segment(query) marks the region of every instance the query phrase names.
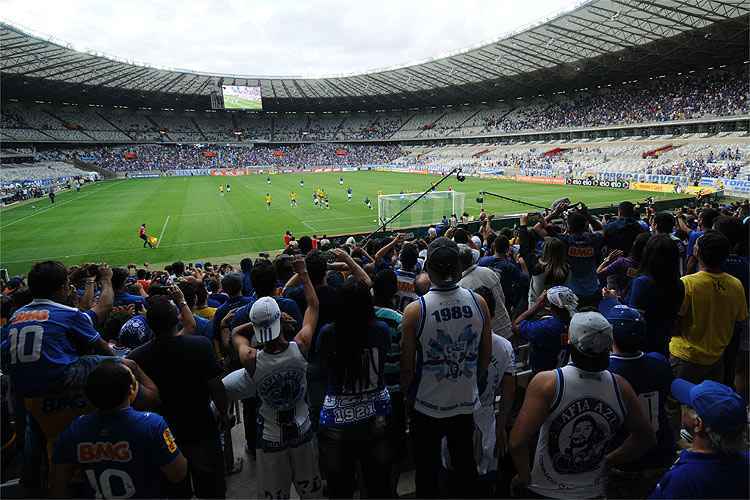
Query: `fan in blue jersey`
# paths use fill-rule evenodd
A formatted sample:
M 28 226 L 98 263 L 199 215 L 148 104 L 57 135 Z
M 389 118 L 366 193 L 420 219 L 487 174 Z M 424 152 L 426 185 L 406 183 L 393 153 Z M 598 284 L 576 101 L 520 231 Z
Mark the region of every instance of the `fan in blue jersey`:
M 67 270 L 61 262 L 45 261 L 34 265 L 28 275 L 28 285 L 33 298 L 31 303 L 17 310 L 11 318 L 7 338 L 0 347 L 4 364 L 8 368 L 17 395 L 25 399 L 25 405 L 38 424 L 47 442 L 47 452 L 50 453 L 57 438 L 73 419 L 86 411 L 87 404 L 82 392 L 88 376 L 102 361 L 117 359 L 108 344 L 94 328 L 95 319 L 106 317 L 113 305 L 112 270 L 104 265 L 97 270 L 102 291 L 98 304 L 89 311 L 83 312 L 64 304 L 69 303 L 70 289 Z M 139 404 L 146 406 L 153 404 L 158 397 L 158 390 L 137 366 L 133 364 L 140 388 Z
M 17 310 L 10 319 L 8 337 L 0 346 L 5 366 L 10 366 L 9 371 L 19 395 L 25 397 L 37 397 L 82 388 L 88 373 L 102 360 L 102 356 L 113 356 L 113 352 L 94 327 L 94 322 L 108 314 L 113 302 L 112 271 L 109 267 L 102 266 L 99 273 L 102 290 L 98 304 L 89 311 L 83 312 L 67 305 L 70 290 L 67 270 L 61 262 L 45 261 L 34 265 L 28 275 L 28 285 L 34 300 L 29 304 Z M 80 356 L 84 352 L 92 352 L 99 356 Z
M 687 407 L 682 412 L 681 425 L 692 433 L 693 437 L 690 449 L 683 450 L 676 461 L 660 480 L 649 498 L 654 499 L 725 498 L 745 499 L 750 497 L 750 461 L 745 438 L 747 426 L 746 401 L 731 388 L 714 381 L 706 380 L 697 385 L 678 377 L 673 382 L 671 388 L 672 397 Z
M 81 468 L 85 480 L 84 491 L 76 492 L 75 496 L 90 498 L 163 498 L 161 487 L 162 474 L 170 483 L 178 483 L 184 480 L 187 474 L 187 461 L 181 453 L 164 419 L 157 414 L 137 411 L 130 407 L 138 392 L 138 383 L 133 373 L 125 364 L 105 361 L 92 371 L 88 378 L 85 389 L 86 396 L 97 410 L 92 413 L 79 417 L 61 435 L 55 447 L 52 462 L 51 486 L 54 498 L 70 497 L 69 485 L 76 468 Z
M 610 356 L 609 371 L 626 379 L 632 386 L 657 437 L 657 444 L 638 460 L 619 465 L 617 473 L 610 475 L 608 486 L 610 493 L 619 492 L 623 495 L 637 497 L 645 497 L 653 489 L 658 479 L 674 460 L 675 449 L 672 431 L 665 407 L 673 378 L 672 371 L 667 360 L 662 354 L 655 352 L 644 353 L 639 348 L 645 343 L 646 329 L 645 321 L 639 311 L 626 305 L 620 305 L 614 297 L 606 296 L 599 306 L 600 312 L 613 327 L 613 352 Z M 616 446 L 621 444 L 629 434 L 623 428 L 615 437 L 612 444 Z M 638 477 L 639 481 L 634 484 L 633 477 Z

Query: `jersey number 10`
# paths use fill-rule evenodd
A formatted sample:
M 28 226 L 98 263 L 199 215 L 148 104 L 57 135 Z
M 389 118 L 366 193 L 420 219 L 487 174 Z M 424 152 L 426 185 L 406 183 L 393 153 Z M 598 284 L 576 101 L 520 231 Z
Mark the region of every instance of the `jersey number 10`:
M 97 480 L 95 471 L 90 469 L 85 471 L 88 480 L 95 493 L 97 499 L 119 499 L 130 498 L 136 493 L 135 486 L 130 476 L 124 471 L 117 469 L 107 469 L 102 472 Z M 118 493 L 113 492 L 113 487 L 117 482 L 121 483 L 118 488 Z
M 9 331 L 9 335 L 11 364 L 34 362 L 39 360 L 41 356 L 41 350 L 44 330 L 42 326 L 38 325 L 29 325 L 20 329 L 14 328 Z

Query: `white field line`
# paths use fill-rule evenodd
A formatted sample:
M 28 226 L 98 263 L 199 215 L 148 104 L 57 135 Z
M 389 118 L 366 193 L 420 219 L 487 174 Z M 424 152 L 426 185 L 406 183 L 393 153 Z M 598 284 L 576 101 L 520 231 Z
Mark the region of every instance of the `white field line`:
M 159 238 L 157 242 L 156 248 L 159 248 L 168 223 L 170 219 L 170 218 L 169 214 L 166 219 L 161 232 Z
M 4 229 L 17 223 L 50 210 L 54 208 L 59 207 L 68 203 L 79 200 L 83 198 L 92 194 L 100 192 L 122 181 L 118 181 L 96 190 L 88 192 L 84 194 L 71 199 L 60 203 L 50 204 L 50 206 L 46 208 L 32 213 L 19 219 L 17 219 L 7 224 L 0 227 L 0 229 Z
M 135 252 L 139 249 L 126 249 L 112 250 L 102 249 L 83 253 L 38 257 L 24 260 L 4 261 L 4 263 L 13 264 L 41 261 L 84 256 L 109 255 Z M 193 246 L 210 245 L 218 243 L 224 243 L 240 241 L 249 241 L 270 238 L 279 236 L 278 233 L 270 233 L 270 234 L 242 237 L 223 239 L 217 239 L 170 244 L 159 248 L 163 249 L 178 248 Z
M 132 253 L 138 249 L 131 249 L 109 250 L 104 249 L 89 252 L 74 254 L 60 255 L 34 258 L 26 260 L 4 261 L 6 263 L 20 263 L 59 259 L 92 255 Z M 198 241 L 189 242 L 166 245 L 160 248 L 177 248 L 198 245 L 204 245 L 216 243 L 233 242 L 238 241 L 255 240 L 280 236 L 276 233 L 246 237 L 242 237 L 226 239 Z

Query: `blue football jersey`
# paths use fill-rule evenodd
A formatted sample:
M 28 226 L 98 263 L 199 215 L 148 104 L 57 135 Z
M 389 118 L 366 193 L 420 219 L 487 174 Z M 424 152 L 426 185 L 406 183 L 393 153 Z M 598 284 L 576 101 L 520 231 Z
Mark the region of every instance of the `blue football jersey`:
M 57 464 L 76 464 L 80 466 L 86 481 L 86 493 L 88 498 L 156 498 L 163 497 L 160 490 L 161 478 L 160 467 L 172 463 L 180 453 L 170 430 L 162 417 L 153 413 L 136 411 L 130 407 L 111 414 L 92 413 L 78 417 L 61 435 L 55 446 L 52 461 Z
M 671 464 L 674 458 L 674 442 L 671 428 L 666 409 L 666 400 L 670 393 L 673 376 L 669 363 L 663 355 L 655 352 L 649 353 L 639 353 L 635 356 L 630 357 L 613 354 L 610 357 L 609 371 L 625 378 L 631 385 L 636 394 L 645 414 L 657 436 L 657 445 L 636 462 L 622 468 L 626 470 L 655 467 Z M 618 445 L 627 437 L 627 433 L 623 429 L 613 441 Z
M 59 381 L 66 367 L 79 359 L 78 348 L 87 347 L 101 337 L 94 327 L 91 313 L 85 313 L 71 307 L 48 300 L 37 299 L 17 310 L 10 319 L 8 335 L 0 347 L 4 366 L 9 367 L 17 391 L 22 395 L 28 397 L 35 397 L 45 395 L 53 383 Z

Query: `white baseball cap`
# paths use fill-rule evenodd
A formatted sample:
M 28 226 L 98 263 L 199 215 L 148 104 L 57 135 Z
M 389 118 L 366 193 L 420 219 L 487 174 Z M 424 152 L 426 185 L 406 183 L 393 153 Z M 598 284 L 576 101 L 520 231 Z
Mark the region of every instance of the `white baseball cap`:
M 262 297 L 255 302 L 251 308 L 249 318 L 252 324 L 259 343 L 267 343 L 279 337 L 281 332 L 281 313 L 277 302 L 271 297 Z
M 348 245 L 354 246 L 356 245 L 356 241 L 354 237 L 352 236 L 351 236 L 346 240 L 345 244 Z
M 569 342 L 581 353 L 592 356 L 596 356 L 610 351 L 613 343 L 613 332 L 612 327 L 605 317 L 598 312 L 592 312 L 575 313 L 570 321 L 569 332 Z

